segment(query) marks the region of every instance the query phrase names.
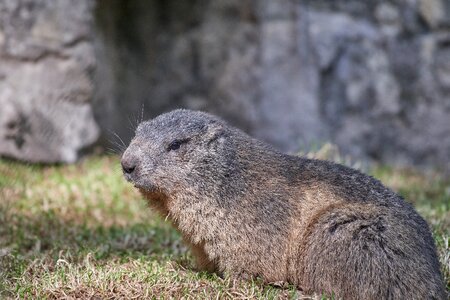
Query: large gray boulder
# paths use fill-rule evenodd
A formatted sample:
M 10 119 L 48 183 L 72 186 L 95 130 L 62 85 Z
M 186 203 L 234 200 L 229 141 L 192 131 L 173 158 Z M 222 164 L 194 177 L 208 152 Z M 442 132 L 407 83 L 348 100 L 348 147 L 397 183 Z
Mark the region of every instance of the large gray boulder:
M 93 85 L 90 75 L 95 65 L 95 59 L 92 42 L 92 18 L 93 2 L 88 0 L 80 1 L 60 0 L 56 1 L 30 0 L 26 1 L 6 0 L 0 2 L 0 154 L 32 162 L 73 162 L 78 158 L 80 150 L 96 141 L 99 131 L 92 112 Z

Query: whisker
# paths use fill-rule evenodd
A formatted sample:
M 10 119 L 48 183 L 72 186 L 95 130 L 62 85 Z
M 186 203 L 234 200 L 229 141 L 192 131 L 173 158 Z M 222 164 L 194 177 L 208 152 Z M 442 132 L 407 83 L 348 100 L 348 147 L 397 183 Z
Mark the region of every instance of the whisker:
M 125 142 L 123 140 L 118 134 L 111 130 L 108 131 L 115 136 L 121 143 L 124 148 L 128 147 L 127 146 Z
M 143 101 L 141 108 L 141 114 L 139 122 L 140 123 L 144 121 L 144 107 L 145 103 Z
M 106 147 L 107 152 L 108 154 L 112 154 L 121 156 L 123 153 L 125 149 L 120 148 L 122 147 L 116 148 L 110 147 Z
M 119 152 L 124 152 L 126 148 L 127 147 L 125 147 L 122 145 L 115 141 L 110 141 L 111 145 L 116 147 Z M 112 149 L 114 149 L 113 147 Z
M 137 126 L 134 124 L 133 123 L 129 116 L 127 118 L 129 125 L 129 127 L 128 128 L 132 131 L 134 132 L 136 130 Z
M 106 147 L 106 150 L 107 154 L 117 154 L 117 149 L 112 148 L 110 147 Z

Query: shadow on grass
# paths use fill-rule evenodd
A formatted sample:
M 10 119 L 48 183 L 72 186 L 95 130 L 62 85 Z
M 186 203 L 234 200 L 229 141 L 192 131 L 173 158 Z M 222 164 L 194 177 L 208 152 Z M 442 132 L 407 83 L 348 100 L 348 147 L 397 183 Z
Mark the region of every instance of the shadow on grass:
M 37 262 L 49 271 L 62 259 L 71 264 L 82 264 L 89 256 L 99 267 L 112 259 L 124 262 L 135 259 L 142 259 L 161 262 L 172 260 L 184 267 L 191 267 L 190 260 L 187 256 L 187 248 L 182 244 L 179 234 L 168 224 L 161 221 L 149 223 L 138 223 L 127 226 L 90 226 L 71 221 L 61 219 L 51 211 L 30 216 L 11 214 L 7 206 L 0 204 L 0 276 L 3 280 L 3 287 L 0 282 L 0 293 L 2 288 L 7 290 L 13 288 L 14 281 L 23 276 L 31 266 Z

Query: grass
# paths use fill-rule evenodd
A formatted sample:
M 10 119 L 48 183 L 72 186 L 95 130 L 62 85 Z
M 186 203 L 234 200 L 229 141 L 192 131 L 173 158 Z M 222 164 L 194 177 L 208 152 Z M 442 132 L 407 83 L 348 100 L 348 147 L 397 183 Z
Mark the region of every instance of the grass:
M 29 165 L 0 159 L 0 298 L 50 299 L 59 298 L 103 299 L 122 298 L 242 298 L 285 299 L 303 297 L 293 286 L 280 287 L 265 285 L 258 281 L 243 283 L 220 278 L 212 274 L 192 272 L 192 258 L 186 248 L 181 242 L 179 234 L 168 224 L 150 212 L 138 193 L 122 177 L 116 156 L 94 156 L 74 165 L 44 166 Z M 450 181 L 437 173 L 430 172 L 426 174 L 411 170 L 400 170 L 387 167 L 374 167 L 371 173 L 414 203 L 418 210 L 430 223 L 438 246 L 444 274 L 449 286 L 450 272 Z

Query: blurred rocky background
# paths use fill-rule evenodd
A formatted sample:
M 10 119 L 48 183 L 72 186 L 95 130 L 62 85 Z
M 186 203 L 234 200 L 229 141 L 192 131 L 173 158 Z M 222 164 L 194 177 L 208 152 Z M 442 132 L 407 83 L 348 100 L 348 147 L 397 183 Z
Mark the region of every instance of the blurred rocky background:
M 404 165 L 427 166 L 450 170 L 450 0 L 393 0 L 389 1 L 361 0 L 185 0 L 96 0 L 1 0 L 0 5 L 0 151 L 2 155 L 34 162 L 73 162 L 91 145 L 107 145 L 115 133 L 126 142 L 132 137 L 134 123 L 142 116 L 149 118 L 171 109 L 183 107 L 208 111 L 220 115 L 231 123 L 285 151 L 297 152 L 330 142 L 337 145 L 342 152 L 359 159 Z

